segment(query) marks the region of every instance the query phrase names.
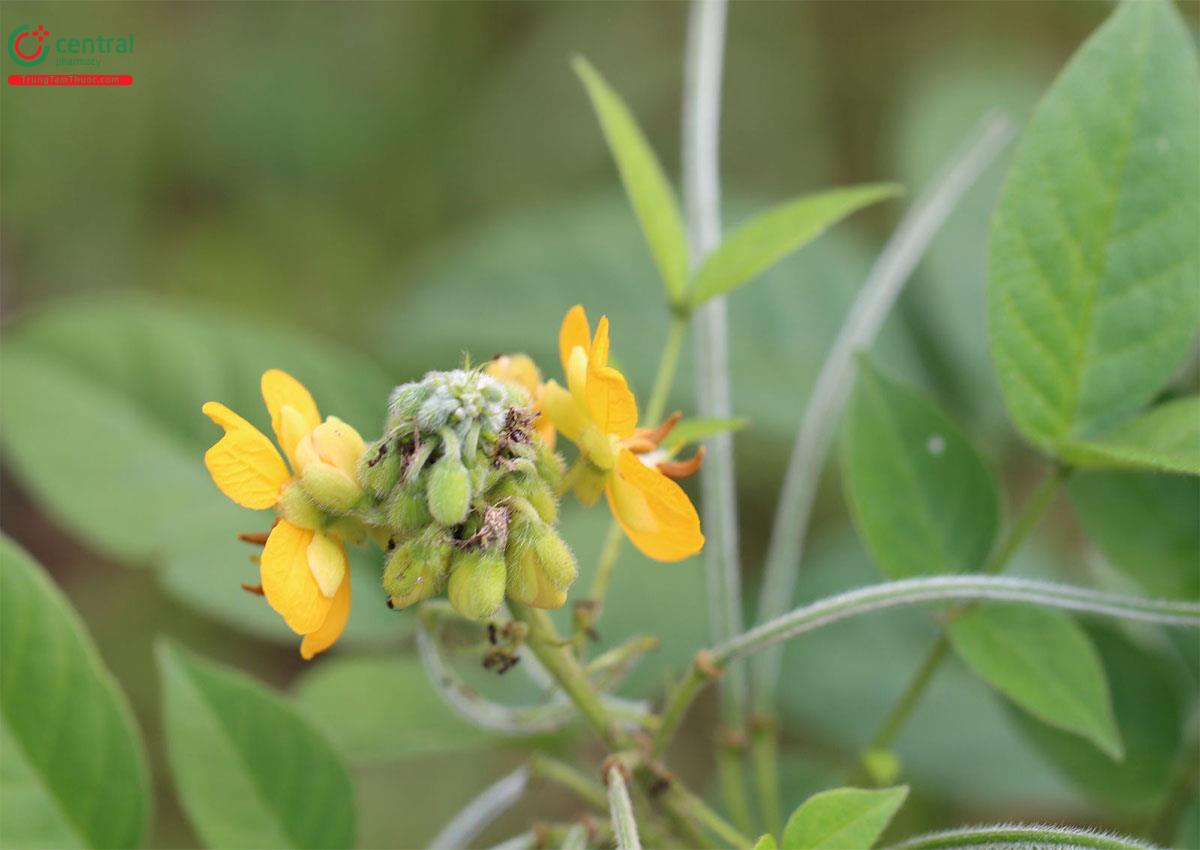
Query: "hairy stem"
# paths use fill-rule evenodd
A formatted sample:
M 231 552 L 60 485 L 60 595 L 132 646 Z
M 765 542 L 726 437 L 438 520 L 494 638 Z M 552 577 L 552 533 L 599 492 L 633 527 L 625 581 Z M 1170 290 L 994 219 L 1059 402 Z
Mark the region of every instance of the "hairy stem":
M 961 848 L 1009 848 L 1013 850 L 1040 850 L 1053 847 L 1073 848 L 1077 850 L 1153 850 L 1152 845 L 1133 839 L 1112 834 L 1072 828 L 1041 825 L 999 825 L 955 830 L 919 836 L 892 846 L 887 850 L 957 850 Z
M 751 748 L 758 792 L 759 811 L 765 830 L 773 835 L 780 834 L 783 824 L 778 782 L 777 732 L 773 719 L 762 717 L 755 717 L 751 723 Z
M 530 760 L 529 767 L 531 780 L 544 779 L 555 783 L 568 790 L 600 811 L 606 811 L 608 803 L 604 787 L 569 764 L 554 758 L 536 752 Z
M 848 618 L 893 607 L 930 602 L 981 601 L 1026 603 L 1096 615 L 1167 625 L 1200 628 L 1200 604 L 1170 600 L 1158 600 L 1108 593 L 1044 581 L 994 576 L 960 574 L 909 579 L 863 587 L 809 604 L 753 629 L 713 649 L 699 653 L 690 672 L 669 695 L 655 743 L 655 751 L 664 749 L 696 695 L 708 681 L 719 676 L 722 668 L 730 662 L 761 651 L 802 634 Z
M 499 816 L 512 807 L 524 793 L 529 780 L 529 768 L 522 766 L 494 783 L 478 795 L 453 818 L 429 843 L 430 850 L 451 850 L 467 846 Z
M 608 798 L 613 829 L 616 840 L 617 850 L 641 850 L 641 844 L 631 802 L 622 769 L 615 765 L 610 767 L 607 774 Z
M 720 244 L 719 126 L 722 65 L 727 7 L 724 0 L 694 0 L 690 10 L 685 56 L 682 147 L 684 212 L 688 230 L 691 268 L 698 268 L 708 254 Z M 707 539 L 705 557 L 711 639 L 718 643 L 742 631 L 740 561 L 738 549 L 737 509 L 732 436 L 723 433 L 707 441 L 707 461 L 701 473 L 703 523 Z M 707 302 L 698 310 L 694 340 L 697 412 L 702 417 L 730 418 L 731 410 L 726 302 L 722 296 Z M 731 670 L 721 687 L 721 717 L 727 728 L 744 728 L 747 685 L 743 669 Z
M 651 394 L 640 418 L 645 425 L 651 427 L 659 424 L 663 417 L 670 390 L 675 378 L 689 323 L 689 317 L 684 313 L 672 312 L 667 334 Z

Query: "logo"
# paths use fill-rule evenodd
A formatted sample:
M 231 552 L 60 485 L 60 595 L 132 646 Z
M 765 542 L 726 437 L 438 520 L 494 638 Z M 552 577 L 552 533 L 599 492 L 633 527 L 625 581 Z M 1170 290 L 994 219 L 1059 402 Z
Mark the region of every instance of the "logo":
M 22 25 L 15 28 L 11 34 L 8 46 L 10 54 L 15 61 L 22 65 L 33 66 L 40 64 L 46 57 L 48 50 L 45 43 L 50 34 L 40 23 L 35 30 L 26 25 Z

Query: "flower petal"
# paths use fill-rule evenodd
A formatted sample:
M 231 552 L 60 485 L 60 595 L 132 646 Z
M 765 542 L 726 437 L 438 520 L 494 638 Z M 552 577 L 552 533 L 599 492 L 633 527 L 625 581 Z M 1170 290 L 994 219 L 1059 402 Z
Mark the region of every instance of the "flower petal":
M 589 423 L 585 414 L 576 403 L 570 392 L 551 380 L 544 387 L 542 399 L 543 413 L 566 438 L 578 444 L 579 440 Z
M 609 322 L 606 316 L 602 316 L 599 321 L 595 335 L 588 350 L 589 360 L 593 368 L 601 368 L 607 366 L 609 349 Z
M 270 369 L 263 373 L 261 380 L 261 390 L 264 401 L 271 417 L 272 426 L 278 442 L 290 459 L 294 452 L 296 442 L 320 423 L 320 416 L 316 403 L 307 389 L 291 375 L 279 369 Z M 298 415 L 302 428 L 295 421 L 285 428 L 284 407 L 291 407 Z
M 345 551 L 338 540 L 317 530 L 307 548 L 307 560 L 309 568 L 312 573 L 323 596 L 333 598 L 346 575 L 348 566 Z
M 240 505 L 254 509 L 268 508 L 276 504 L 282 487 L 290 478 L 286 465 L 269 439 L 250 423 L 221 403 L 209 402 L 202 406 L 202 412 L 225 430 L 225 435 L 205 453 L 205 463 L 217 487 L 229 498 Z
M 636 426 L 638 414 L 636 402 L 623 374 L 615 368 L 605 366 L 598 369 L 589 362 L 586 390 L 587 405 L 592 418 L 602 432 L 607 435 L 612 434 L 622 439 L 632 435 Z
M 272 530 L 261 556 L 261 579 L 265 597 L 273 609 L 282 615 L 289 627 L 299 634 L 307 634 L 317 631 L 324 624 L 333 601 L 322 594 L 310 565 L 308 555 L 315 533 L 292 525 L 286 521 L 280 521 Z
M 677 561 L 696 553 L 703 547 L 704 539 L 696 511 L 685 492 L 673 481 L 656 470 L 646 466 L 629 450 L 621 450 L 615 472 L 610 478 L 606 491 L 613 514 L 636 547 L 649 557 L 659 561 Z
M 331 606 L 324 622 L 319 629 L 304 636 L 300 649 L 301 657 L 309 661 L 317 654 L 331 647 L 340 636 L 348 620 L 351 604 L 351 580 L 348 572 L 333 598 Z
M 350 578 L 348 574 L 338 589 L 328 614 L 318 630 L 304 636 L 304 640 L 300 641 L 300 657 L 310 662 L 317 653 L 326 651 L 340 638 L 350 616 Z
M 583 348 L 586 353 L 590 348 L 590 333 L 589 326 L 585 311 L 581 305 L 576 305 L 569 310 L 564 319 L 560 329 L 559 340 L 560 357 L 565 375 L 571 352 L 576 346 Z

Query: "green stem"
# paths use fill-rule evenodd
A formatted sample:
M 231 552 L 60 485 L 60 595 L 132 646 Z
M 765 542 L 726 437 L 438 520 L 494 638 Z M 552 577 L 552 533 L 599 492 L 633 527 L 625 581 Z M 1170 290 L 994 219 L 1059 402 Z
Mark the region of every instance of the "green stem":
M 599 559 L 597 569 L 587 598 L 597 606 L 597 610 L 593 622 L 597 619 L 608 589 L 612 572 L 619 554 L 624 535 L 620 525 L 614 520 L 610 524 Z
M 641 417 L 642 422 L 648 426 L 652 427 L 658 424 L 663 416 L 669 392 L 676 373 L 690 318 L 690 313 L 672 311 L 666 339 L 651 394 Z
M 985 574 L 998 574 L 1006 567 L 1010 559 L 1034 528 L 1073 469 L 1069 466 L 1056 464 L 1038 484 L 1002 542 L 992 553 L 980 571 Z M 922 662 L 898 702 L 889 713 L 873 737 L 867 751 L 888 749 L 902 730 L 920 702 L 941 664 L 949 653 L 950 643 L 944 631 Z M 865 763 L 861 759 L 857 769 L 857 778 L 867 777 Z
M 993 826 L 953 830 L 916 837 L 892 846 L 887 850 L 964 850 L 968 848 L 988 848 L 1003 847 L 1015 850 L 1043 850 L 1053 847 L 1094 850 L 1152 850 L 1150 846 L 1140 841 L 1116 835 L 1100 833 L 1066 827 L 997 825 Z
M 572 766 L 562 761 L 536 752 L 530 760 L 530 779 L 543 779 L 554 782 L 572 792 L 581 799 L 604 813 L 608 808 L 608 800 L 605 790 L 599 783 L 594 781 Z
M 744 735 L 725 730 L 718 745 L 717 756 L 718 775 L 722 789 L 722 796 L 737 828 L 743 832 L 749 832 L 752 828 L 750 809 L 745 787 L 744 762 L 746 743 Z
M 781 808 L 778 781 L 778 771 L 776 723 L 772 718 L 757 717 L 752 721 L 751 732 L 751 747 L 760 813 L 765 830 L 773 835 L 779 835 L 782 828 Z
M 513 617 L 529 626 L 528 646 L 568 697 L 603 739 L 611 751 L 617 752 L 635 749 L 635 741 L 615 721 L 605 708 L 582 666 L 571 651 L 570 644 L 562 639 L 549 615 L 543 610 L 523 605 L 510 600 L 508 604 Z M 637 771 L 639 783 L 655 805 L 674 822 L 688 824 L 695 823 L 712 832 L 733 847 L 749 847 L 751 842 L 693 794 L 677 779 L 671 778 L 664 789 L 659 787 L 663 779 L 661 772 L 643 764 Z
M 528 646 L 566 694 L 613 751 L 631 748 L 633 742 L 608 713 L 590 682 L 584 669 L 575 658 L 569 647 L 559 635 L 553 622 L 545 611 L 509 600 L 509 608 L 515 618 L 527 624 L 530 629 Z

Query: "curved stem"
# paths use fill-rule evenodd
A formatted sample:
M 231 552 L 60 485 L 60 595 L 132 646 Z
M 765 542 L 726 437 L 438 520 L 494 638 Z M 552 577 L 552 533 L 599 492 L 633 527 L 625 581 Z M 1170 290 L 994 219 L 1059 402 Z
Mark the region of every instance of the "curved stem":
M 996 576 L 956 575 L 915 578 L 863 587 L 806 605 L 749 631 L 732 640 L 699 655 L 690 672 L 669 697 L 655 741 L 655 752 L 664 749 L 696 694 L 730 662 L 768 648 L 805 633 L 848 618 L 893 607 L 930 602 L 979 601 L 1027 603 L 1097 615 L 1174 626 L 1200 628 L 1200 604 L 1170 600 L 1145 599 L 1036 580 Z
M 600 784 L 565 762 L 536 752 L 529 761 L 530 780 L 544 779 L 555 783 L 568 790 L 600 811 L 606 810 L 608 803 L 604 788 Z
M 946 831 L 916 837 L 892 846 L 886 850 L 957 850 L 961 848 L 1005 848 L 1035 850 L 1052 847 L 1081 848 L 1088 850 L 1154 850 L 1153 845 L 1134 839 L 1116 835 L 1066 827 L 1042 825 L 998 825 Z
M 1012 123 L 1000 115 L 986 116 L 959 152 L 954 155 L 926 193 L 911 207 L 884 248 L 849 311 L 819 375 L 804 414 L 787 467 L 777 507 L 759 596 L 758 619 L 761 623 L 780 615 L 793 599 L 807 529 L 819 479 L 835 427 L 849 393 L 855 352 L 870 348 L 888 313 L 931 241 L 965 193 L 994 160 L 1013 135 Z M 751 671 L 752 689 L 758 713 L 772 715 L 782 660 L 780 652 L 769 652 L 756 659 Z
M 457 814 L 429 843 L 430 850 L 450 850 L 467 846 L 488 826 L 498 817 L 514 805 L 524 793 L 529 779 L 529 767 L 522 766 L 485 789 Z

